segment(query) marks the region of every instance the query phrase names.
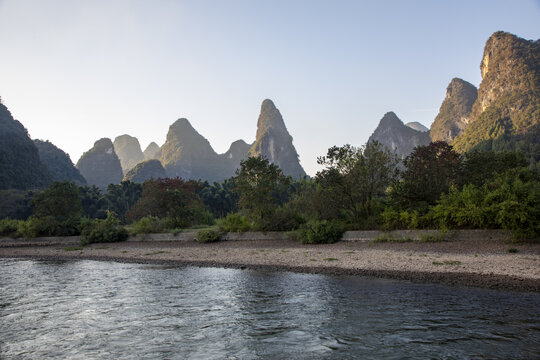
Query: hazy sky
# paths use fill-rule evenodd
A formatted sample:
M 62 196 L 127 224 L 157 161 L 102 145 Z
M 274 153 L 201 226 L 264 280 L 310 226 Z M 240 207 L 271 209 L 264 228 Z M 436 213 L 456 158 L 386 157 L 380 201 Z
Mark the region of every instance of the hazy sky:
M 485 42 L 494 31 L 503 30 L 528 39 L 540 38 L 540 1 L 370 1 L 222 0 L 218 1 L 116 0 L 0 0 L 0 95 L 14 116 L 26 126 L 32 138 L 47 139 L 70 154 L 73 163 L 100 138 L 129 134 L 138 138 L 143 149 L 152 141 L 163 144 L 170 124 L 185 116 L 219 153 L 225 152 L 232 142 L 240 138 L 250 142 L 254 141 L 261 101 L 271 98 L 281 111 L 305 170 L 312 175 L 317 171 L 316 157 L 324 154 L 329 146 L 350 143 L 358 146 L 364 144 L 385 112 L 394 111 L 404 122 L 418 121 L 429 127 L 437 113 L 449 81 L 456 76 L 478 85 L 481 79 L 479 67 Z

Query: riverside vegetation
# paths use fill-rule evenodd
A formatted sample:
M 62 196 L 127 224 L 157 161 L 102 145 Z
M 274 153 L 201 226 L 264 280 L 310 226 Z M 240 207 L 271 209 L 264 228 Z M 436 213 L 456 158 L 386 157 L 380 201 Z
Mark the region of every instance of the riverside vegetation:
M 525 157 L 519 152 L 472 151 L 461 155 L 443 140 L 417 147 L 402 161 L 375 140 L 359 148 L 348 145 L 330 148 L 318 161 L 324 168 L 313 177 L 294 180 L 266 158 L 252 157 L 242 161 L 236 175 L 220 183 L 169 178 L 150 179 L 141 184 L 128 181 L 108 185 L 106 193 L 94 186 L 81 186 L 67 181 L 54 183 L 44 190 L 27 192 L 4 190 L 0 196 L 11 204 L 0 208 L 0 232 L 2 236 L 25 237 L 82 235 L 83 243 L 124 241 L 129 233 L 178 232 L 188 228 L 199 229 L 197 239 L 201 242 L 217 241 L 224 232 L 260 231 L 295 231 L 299 240 L 305 243 L 337 242 L 345 230 L 378 229 L 504 229 L 512 231 L 517 239 L 537 239 L 540 234 L 540 175 L 537 169 L 530 167 Z

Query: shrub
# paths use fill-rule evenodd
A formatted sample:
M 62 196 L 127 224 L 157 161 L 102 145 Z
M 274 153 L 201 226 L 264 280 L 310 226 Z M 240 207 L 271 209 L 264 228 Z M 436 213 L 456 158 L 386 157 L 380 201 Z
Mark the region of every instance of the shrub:
M 247 217 L 237 214 L 229 214 L 223 219 L 219 219 L 217 222 L 220 230 L 224 232 L 245 232 L 250 230 L 254 227 L 252 223 Z
M 81 224 L 81 219 L 73 217 L 61 221 L 51 216 L 37 217 L 33 216 L 24 221 L 19 222 L 16 234 L 17 237 L 29 238 L 43 236 L 71 236 L 80 234 Z
M 322 220 L 324 221 L 312 221 L 305 224 L 300 227 L 299 232 L 299 239 L 301 243 L 308 244 L 313 244 L 334 243 L 340 240 L 342 236 L 344 231 L 342 226 L 336 222 L 332 221 Z
M 24 221 L 18 220 L 7 219 L 4 219 L 0 220 L 0 236 L 7 236 L 12 237 L 16 236 L 18 230 L 21 223 L 25 222 Z
M 203 229 L 198 231 L 196 237 L 196 241 L 202 243 L 207 243 L 216 242 L 220 240 L 222 234 L 220 231 L 209 229 Z
M 115 215 L 109 212 L 106 219 L 95 219 L 85 225 L 82 231 L 81 245 L 84 245 L 94 243 L 127 241 L 128 236 L 127 230 L 119 225 L 119 221 Z
M 264 231 L 288 231 L 297 230 L 305 221 L 298 213 L 289 207 L 279 207 L 270 215 L 263 220 L 265 221 L 258 221 L 256 226 L 257 230 Z
M 159 218 L 151 216 L 146 216 L 139 220 L 133 223 L 133 234 L 143 234 L 158 233 L 163 232 L 164 228 L 162 221 Z

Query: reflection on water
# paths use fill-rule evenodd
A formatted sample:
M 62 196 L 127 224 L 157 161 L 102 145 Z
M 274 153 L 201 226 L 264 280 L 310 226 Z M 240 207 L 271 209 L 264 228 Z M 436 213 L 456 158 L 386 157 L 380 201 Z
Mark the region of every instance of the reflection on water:
M 0 358 L 59 358 L 102 359 L 106 358 L 169 359 L 266 359 L 431 358 L 540 358 L 540 295 L 431 285 L 367 278 L 208 268 L 184 268 L 88 261 L 53 262 L 0 259 Z

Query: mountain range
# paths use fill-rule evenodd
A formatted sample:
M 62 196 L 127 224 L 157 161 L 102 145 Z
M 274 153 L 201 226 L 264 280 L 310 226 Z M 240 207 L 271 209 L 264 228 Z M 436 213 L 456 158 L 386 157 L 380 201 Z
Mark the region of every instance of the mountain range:
M 48 141 L 32 140 L 23 125 L 12 117 L 8 109 L 0 102 L 0 189 L 24 189 L 41 188 L 56 180 L 68 180 L 83 184 L 96 185 L 104 189 L 110 183 L 118 183 L 123 179 L 141 182 L 152 177 L 179 177 L 198 180 L 221 181 L 234 175 L 242 160 L 250 156 L 263 156 L 280 167 L 288 175 L 298 179 L 306 175 L 282 116 L 272 101 L 267 99 L 262 102 L 254 143 L 238 140 L 233 142 L 227 152 L 218 155 L 205 137 L 198 133 L 187 119 L 179 118 L 169 128 L 165 143 L 160 147 L 153 141 L 143 152 L 137 138 L 126 134 L 116 137 L 114 142 L 107 138 L 97 140 L 93 147 L 82 155 L 75 168 L 68 155 Z M 512 34 L 498 31 L 487 40 L 480 64 L 481 83 L 478 88 L 463 79 L 453 78 L 448 85 L 438 113 L 429 129 L 415 121 L 405 123 L 392 111 L 385 113 L 368 141 L 377 140 L 403 158 L 410 154 L 414 147 L 441 140 L 448 142 L 459 152 L 474 150 L 522 150 L 533 166 L 539 166 L 540 156 L 540 42 L 520 38 Z

